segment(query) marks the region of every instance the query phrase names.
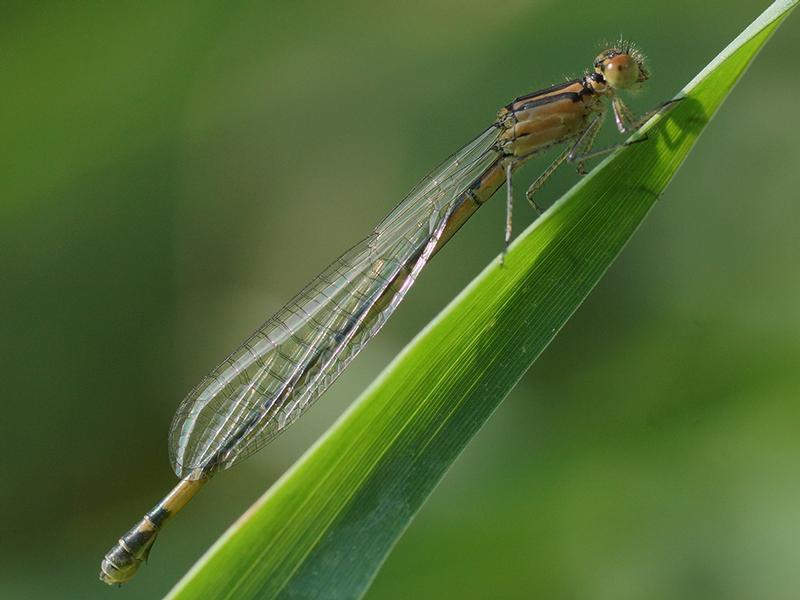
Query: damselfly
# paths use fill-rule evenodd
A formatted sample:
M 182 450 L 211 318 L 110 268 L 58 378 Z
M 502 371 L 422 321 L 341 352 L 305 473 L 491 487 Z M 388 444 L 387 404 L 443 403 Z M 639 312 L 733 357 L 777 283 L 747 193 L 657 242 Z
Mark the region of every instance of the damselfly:
M 169 447 L 171 462 L 180 482 L 163 500 L 117 542 L 102 561 L 100 578 L 108 584 L 128 582 L 148 555 L 160 529 L 215 474 L 257 451 L 296 420 L 331 384 L 390 317 L 427 262 L 505 181 L 507 189 L 506 247 L 511 237 L 512 172 L 529 158 L 557 144 L 567 146 L 527 190 L 527 197 L 535 209 L 534 194 L 563 162 L 573 162 L 583 174 L 585 160 L 606 153 L 619 145 L 595 151 L 591 150 L 607 109 L 604 99 L 609 99 L 617 129 L 622 133 L 634 131 L 656 110 L 636 120 L 616 92 L 636 87 L 648 78 L 641 53 L 624 44 L 600 52 L 591 71 L 582 77 L 519 97 L 500 110 L 494 123 L 422 180 L 370 235 L 339 258 L 211 372 L 181 403 L 171 425 Z

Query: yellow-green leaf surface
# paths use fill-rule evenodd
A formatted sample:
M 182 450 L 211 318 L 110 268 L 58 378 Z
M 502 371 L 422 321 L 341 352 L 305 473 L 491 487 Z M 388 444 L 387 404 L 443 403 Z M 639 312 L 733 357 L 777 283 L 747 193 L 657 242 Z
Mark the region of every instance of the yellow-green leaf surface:
M 799 0 L 776 2 L 677 95 L 685 98 L 670 111 L 652 120 L 639 135 L 647 134 L 649 140 L 620 149 L 574 187 L 512 245 L 503 268 L 497 260 L 488 266 L 398 357 L 315 446 L 244 515 L 220 539 L 170 593 L 170 598 L 249 598 L 298 597 L 353 598 L 363 594 L 393 546 L 456 457 L 586 297 L 643 220 L 692 148 L 696 139 L 763 44 Z

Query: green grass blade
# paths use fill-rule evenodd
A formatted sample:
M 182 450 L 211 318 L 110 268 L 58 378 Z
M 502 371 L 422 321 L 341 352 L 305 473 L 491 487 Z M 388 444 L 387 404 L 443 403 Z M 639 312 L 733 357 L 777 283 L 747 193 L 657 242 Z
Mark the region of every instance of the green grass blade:
M 684 89 L 686 99 L 647 126 L 649 141 L 616 151 L 514 242 L 503 269 L 495 260 L 403 351 L 330 431 L 219 540 L 171 592 L 169 598 L 190 598 L 357 597 L 363 594 L 392 547 L 455 458 L 585 298 L 638 227 L 697 140 L 698 136 L 763 44 L 799 0 L 776 2 L 735 40 Z

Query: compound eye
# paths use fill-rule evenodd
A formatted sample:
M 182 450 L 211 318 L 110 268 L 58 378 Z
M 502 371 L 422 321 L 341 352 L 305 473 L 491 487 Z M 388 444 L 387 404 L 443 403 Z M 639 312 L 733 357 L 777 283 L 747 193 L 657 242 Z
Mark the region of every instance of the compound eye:
M 605 58 L 600 66 L 600 69 L 604 76 L 609 86 L 616 89 L 625 89 L 630 87 L 643 80 L 643 74 L 637 62 L 632 58 L 630 54 L 623 53 Z

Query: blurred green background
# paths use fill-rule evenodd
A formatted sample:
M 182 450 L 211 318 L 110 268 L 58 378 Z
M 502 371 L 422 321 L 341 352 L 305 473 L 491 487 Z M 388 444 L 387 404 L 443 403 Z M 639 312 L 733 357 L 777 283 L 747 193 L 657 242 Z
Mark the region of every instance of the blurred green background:
M 483 128 L 510 98 L 582 73 L 606 39 L 626 35 L 649 55 L 653 80 L 630 104 L 639 113 L 674 94 L 769 4 L 759 1 L 563 3 L 502 0 L 494 2 L 324 3 L 6 2 L 0 10 L 0 310 L 2 405 L 0 511 L 0 598 L 154 598 L 164 594 L 228 525 L 298 457 L 390 360 L 502 247 L 503 202 L 489 203 L 431 264 L 394 318 L 315 409 L 258 456 L 219 476 L 165 532 L 138 578 L 120 590 L 97 582 L 99 560 L 110 545 L 174 484 L 165 446 L 171 415 L 185 393 L 255 327 L 341 252 L 365 235 L 427 170 Z M 800 585 L 800 409 L 799 162 L 797 113 L 800 22 L 795 14 L 775 36 L 720 112 L 644 226 L 600 285 L 445 478 L 380 572 L 367 598 L 794 598 Z M 518 180 L 517 232 L 534 218 L 521 194 L 548 158 L 526 166 Z M 539 200 L 549 204 L 578 179 L 567 168 L 547 186 Z

